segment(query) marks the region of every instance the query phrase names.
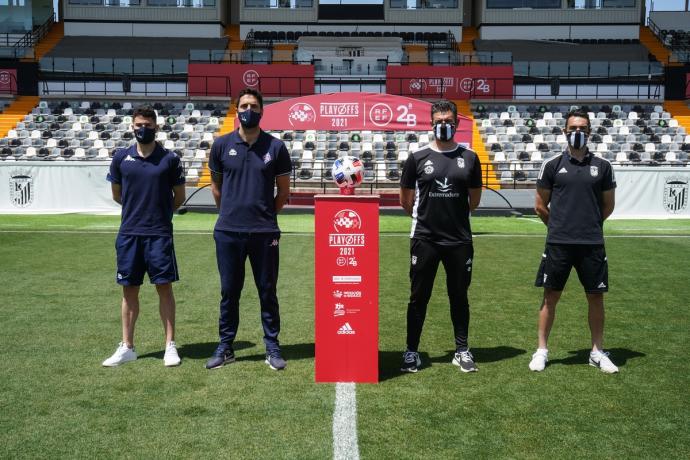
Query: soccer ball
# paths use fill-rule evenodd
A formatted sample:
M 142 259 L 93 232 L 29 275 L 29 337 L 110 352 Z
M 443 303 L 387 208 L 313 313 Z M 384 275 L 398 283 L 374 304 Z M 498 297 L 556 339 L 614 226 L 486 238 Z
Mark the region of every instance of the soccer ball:
M 335 182 L 338 186 L 342 188 L 346 187 L 353 188 L 362 183 L 364 171 L 364 165 L 360 159 L 352 156 L 344 156 L 334 161 L 332 168 L 332 175 Z

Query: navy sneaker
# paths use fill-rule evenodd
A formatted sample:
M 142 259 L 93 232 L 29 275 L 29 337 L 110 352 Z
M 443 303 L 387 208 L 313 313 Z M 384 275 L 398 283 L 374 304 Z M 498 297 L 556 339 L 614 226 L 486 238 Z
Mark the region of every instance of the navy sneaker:
M 416 373 L 421 366 L 421 360 L 418 353 L 419 352 L 407 351 L 403 354 L 403 362 L 401 366 L 401 371 L 403 372 Z
M 206 365 L 206 369 L 214 369 L 222 367 L 223 365 L 231 363 L 235 361 L 235 357 L 233 349 L 229 346 L 224 344 L 220 344 L 214 352 L 211 358 L 207 361 Z
M 284 370 L 286 367 L 286 362 L 281 355 L 280 350 L 276 350 L 267 352 L 265 362 L 273 370 Z
M 465 373 L 478 371 L 478 370 L 475 364 L 473 356 L 469 350 L 465 349 L 466 350 L 457 350 L 452 361 L 452 364 L 459 366 L 460 370 Z

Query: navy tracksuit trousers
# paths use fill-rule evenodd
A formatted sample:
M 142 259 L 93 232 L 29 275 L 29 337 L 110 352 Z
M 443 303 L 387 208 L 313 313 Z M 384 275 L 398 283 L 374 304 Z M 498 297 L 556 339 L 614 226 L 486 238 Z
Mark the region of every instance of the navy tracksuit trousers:
M 219 325 L 219 333 L 220 343 L 232 345 L 237 334 L 239 323 L 239 303 L 245 277 L 245 264 L 248 256 L 260 299 L 262 325 L 264 332 L 264 341 L 267 351 L 279 350 L 278 336 L 280 329 L 279 305 L 276 292 L 279 267 L 279 245 L 280 233 L 246 233 L 215 230 L 214 235 L 218 268 L 221 284 L 221 295 Z

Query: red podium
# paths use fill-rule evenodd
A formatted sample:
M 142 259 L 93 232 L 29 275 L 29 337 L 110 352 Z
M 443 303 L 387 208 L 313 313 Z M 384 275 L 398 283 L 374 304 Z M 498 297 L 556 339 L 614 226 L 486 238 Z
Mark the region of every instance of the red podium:
M 349 382 L 378 383 L 378 331 L 379 237 L 379 195 L 316 195 L 315 200 L 315 382 Z

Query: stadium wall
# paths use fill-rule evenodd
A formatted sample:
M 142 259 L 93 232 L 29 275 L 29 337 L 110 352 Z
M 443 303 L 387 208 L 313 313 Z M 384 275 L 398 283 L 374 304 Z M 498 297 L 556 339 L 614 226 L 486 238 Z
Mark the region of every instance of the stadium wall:
M 656 12 L 650 12 L 649 18 L 661 29 L 674 30 L 683 30 L 690 31 L 690 12 L 676 11 L 668 11 Z
M 127 36 L 172 37 L 218 38 L 224 36 L 223 20 L 225 8 L 224 3 L 220 2 L 216 8 L 118 8 L 74 6 L 65 5 L 64 31 L 66 36 Z
M 490 40 L 511 39 L 537 40 L 554 39 L 639 39 L 639 24 L 603 24 L 599 25 L 581 24 L 543 24 L 499 25 L 482 24 L 479 29 L 481 38 Z

